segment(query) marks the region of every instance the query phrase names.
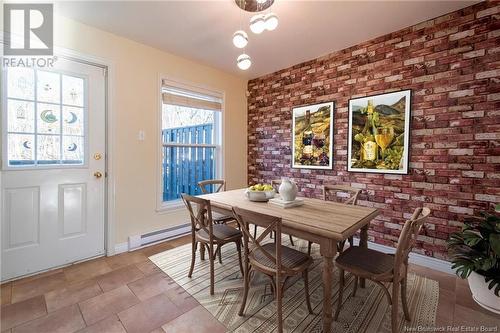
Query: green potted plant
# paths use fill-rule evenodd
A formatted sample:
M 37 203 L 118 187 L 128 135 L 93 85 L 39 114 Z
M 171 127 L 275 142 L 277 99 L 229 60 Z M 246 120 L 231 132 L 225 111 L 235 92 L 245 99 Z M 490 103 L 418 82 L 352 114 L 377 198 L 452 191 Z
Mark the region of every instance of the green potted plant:
M 474 300 L 481 306 L 493 312 L 500 314 L 500 219 L 498 215 L 483 213 L 481 217 L 470 217 L 464 224 L 462 230 L 451 234 L 448 240 L 448 248 L 451 254 L 452 268 L 456 270 L 456 274 L 463 279 L 468 279 L 469 284 Z

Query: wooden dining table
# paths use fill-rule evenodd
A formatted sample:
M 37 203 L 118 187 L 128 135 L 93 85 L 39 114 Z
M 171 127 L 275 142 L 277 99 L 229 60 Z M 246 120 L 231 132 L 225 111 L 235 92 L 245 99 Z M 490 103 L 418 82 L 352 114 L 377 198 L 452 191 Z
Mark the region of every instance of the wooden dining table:
M 319 244 L 323 263 L 322 277 L 323 281 L 323 332 L 330 332 L 333 319 L 332 297 L 333 281 L 333 261 L 337 251 L 337 242 L 345 240 L 360 230 L 360 239 L 359 246 L 364 247 L 368 246 L 367 233 L 369 222 L 379 214 L 379 209 L 339 203 L 310 198 L 303 198 L 304 205 L 285 209 L 267 202 L 257 202 L 249 201 L 245 195 L 245 189 L 234 190 L 202 195 L 198 197 L 211 201 L 212 210 L 224 214 L 232 214 L 232 207 L 237 207 L 280 218 L 282 219 L 282 232 L 303 239 Z M 364 281 L 360 280 L 360 286 L 364 288 Z M 259 221 L 254 221 L 257 226 Z

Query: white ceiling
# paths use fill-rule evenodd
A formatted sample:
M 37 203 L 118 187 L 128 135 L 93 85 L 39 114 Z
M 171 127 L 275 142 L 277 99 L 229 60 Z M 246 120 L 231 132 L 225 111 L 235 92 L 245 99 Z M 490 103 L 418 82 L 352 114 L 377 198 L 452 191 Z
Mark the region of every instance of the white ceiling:
M 276 0 L 271 9 L 279 16 L 279 25 L 277 30 L 256 35 L 250 32 L 248 25 L 251 14 L 240 10 L 233 0 L 213 1 L 74 1 L 56 3 L 56 10 L 59 14 L 162 50 L 197 61 L 246 78 L 253 78 L 354 45 L 359 43 L 450 12 L 470 5 L 478 1 L 304 1 Z M 232 34 L 241 27 L 249 34 L 249 43 L 245 51 L 252 59 L 252 67 L 246 71 L 239 70 L 236 65 L 236 58 L 242 51 L 232 46 Z

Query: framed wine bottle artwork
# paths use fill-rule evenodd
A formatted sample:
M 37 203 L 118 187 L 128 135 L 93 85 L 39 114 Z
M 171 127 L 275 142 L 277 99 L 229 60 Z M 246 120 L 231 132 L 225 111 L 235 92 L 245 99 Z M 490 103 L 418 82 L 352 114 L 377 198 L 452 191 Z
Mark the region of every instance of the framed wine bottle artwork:
M 348 139 L 348 171 L 377 173 L 408 174 L 409 152 L 409 141 L 411 102 L 411 89 L 394 92 L 352 99 L 349 100 Z
M 297 107 L 292 110 L 292 166 L 294 168 L 321 169 L 332 169 L 333 165 L 333 115 L 335 106 L 334 102 L 328 102 L 319 104 Z

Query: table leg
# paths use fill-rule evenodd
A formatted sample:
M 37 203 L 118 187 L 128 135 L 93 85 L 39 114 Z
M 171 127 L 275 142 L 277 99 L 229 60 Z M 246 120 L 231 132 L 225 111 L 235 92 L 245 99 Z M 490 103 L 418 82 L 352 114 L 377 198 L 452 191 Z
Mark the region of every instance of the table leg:
M 320 243 L 320 252 L 323 257 L 323 270 L 322 274 L 323 280 L 323 293 L 324 297 L 323 302 L 323 332 L 330 332 L 332 324 L 333 318 L 332 294 L 333 274 L 333 259 L 336 253 L 336 243 L 331 240 L 326 240 Z
M 368 246 L 368 226 L 370 225 L 366 224 L 368 225 L 363 226 L 360 231 L 360 239 L 359 246 L 363 248 L 367 248 Z M 365 288 L 365 280 L 364 278 L 360 278 L 360 286 L 361 288 Z

